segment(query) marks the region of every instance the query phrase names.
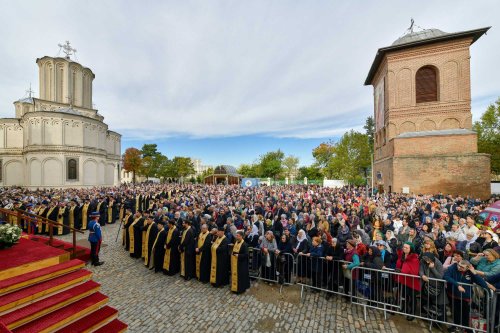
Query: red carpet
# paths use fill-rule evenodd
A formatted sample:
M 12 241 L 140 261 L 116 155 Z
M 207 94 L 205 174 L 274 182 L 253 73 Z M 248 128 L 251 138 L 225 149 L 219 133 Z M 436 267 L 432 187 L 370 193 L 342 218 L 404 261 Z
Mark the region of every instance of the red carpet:
M 128 326 L 122 322 L 116 319 L 115 320 L 95 331 L 93 332 L 96 333 L 116 333 L 124 331 Z
M 54 238 L 53 239 L 52 246 L 54 247 L 58 247 L 66 251 L 71 252 L 73 247 L 73 246 L 72 242 L 67 242 Z M 79 251 L 83 253 L 79 255 L 75 258 L 86 262 L 89 261 L 90 257 L 90 249 L 87 247 L 77 245 L 76 247 L 77 251 Z M 49 238 L 45 236 L 37 235 L 32 235 L 31 234 L 30 239 L 40 242 L 47 243 L 48 245 Z
M 25 303 L 31 299 L 40 297 L 52 293 L 56 290 L 59 290 L 84 280 L 88 280 L 92 277 L 92 272 L 82 269 L 77 271 L 43 282 L 12 292 L 0 297 L 0 309 L 5 310 L 12 307 L 14 302 L 18 301 L 18 304 Z M 9 303 L 12 305 L 8 307 Z
M 71 333 L 85 331 L 89 330 L 90 331 L 97 327 L 111 318 L 115 318 L 119 311 L 109 306 L 106 306 L 98 310 L 89 314 L 75 322 L 55 332 L 58 333 Z
M 47 246 L 28 239 L 21 238 L 18 243 L 11 247 L 11 248 L 0 250 L 0 254 L 1 258 L 0 263 L 0 272 L 2 271 L 38 261 L 66 254 L 64 250 L 59 249 Z
M 89 281 L 69 289 L 47 298 L 28 305 L 6 314 L 0 317 L 0 321 L 4 322 L 9 327 L 11 327 L 24 318 L 35 316 L 39 313 L 46 311 L 53 312 L 62 302 L 67 302 L 85 297 L 87 292 L 88 293 L 98 289 L 100 285 L 97 282 Z
M 84 262 L 78 259 L 75 259 L 56 265 L 48 267 L 13 277 L 8 279 L 0 280 L 0 294 L 1 294 L 7 291 L 18 289 L 18 288 L 28 284 L 31 285 L 52 278 L 66 274 L 70 272 L 75 271 L 84 267 Z
M 95 293 L 78 301 L 68 305 L 56 311 L 54 311 L 42 317 L 35 321 L 26 324 L 11 331 L 15 333 L 23 332 L 28 333 L 37 332 L 49 329 L 53 326 L 59 324 L 64 321 L 70 321 L 72 317 L 79 316 L 86 314 L 94 310 L 94 307 L 98 307 L 100 305 L 105 303 L 108 299 L 108 297 L 100 293 Z M 79 332 L 82 330 L 78 329 L 73 332 Z

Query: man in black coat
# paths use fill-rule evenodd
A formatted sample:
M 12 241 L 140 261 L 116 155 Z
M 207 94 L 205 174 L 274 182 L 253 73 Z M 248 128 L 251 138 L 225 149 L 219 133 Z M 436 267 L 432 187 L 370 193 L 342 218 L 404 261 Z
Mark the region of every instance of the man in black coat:
M 191 220 L 184 220 L 182 225 L 184 229 L 179 247 L 179 251 L 181 254 L 181 271 L 180 275 L 186 280 L 196 277 L 195 255 L 195 251 L 196 245 L 195 243 L 194 232 L 191 226 Z

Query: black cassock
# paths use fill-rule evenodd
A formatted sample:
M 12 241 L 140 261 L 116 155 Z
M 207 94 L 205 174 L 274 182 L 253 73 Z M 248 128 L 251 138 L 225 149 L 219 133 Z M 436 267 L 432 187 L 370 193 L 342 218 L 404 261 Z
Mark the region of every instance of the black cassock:
M 214 287 L 218 287 L 226 285 L 229 283 L 229 263 L 228 242 L 225 236 L 220 242 L 216 248 L 216 241 L 213 243 L 211 251 L 211 271 L 210 282 Z
M 147 249 L 147 261 L 145 258 L 145 266 L 149 267 L 151 258 L 152 249 L 158 233 L 158 224 L 153 222 L 150 226 L 149 229 L 149 233 L 147 241 L 146 239 Z
M 141 218 L 133 227 L 134 237 L 134 253 L 130 255 L 135 258 L 141 258 L 142 254 L 142 233 L 145 219 Z
M 195 278 L 196 276 L 195 271 L 196 273 L 195 258 L 195 248 L 196 248 L 193 228 L 191 227 L 185 231 L 185 235 L 179 246 L 179 249 L 181 253 L 181 261 L 183 258 L 183 262 L 181 264 L 181 275 L 186 279 Z
M 124 218 L 123 226 L 124 230 L 123 229 L 124 234 L 124 238 L 121 244 L 125 246 L 125 250 L 129 250 L 130 243 L 129 232 L 129 228 L 132 223 L 133 223 L 134 219 L 132 214 L 128 215 L 130 216 Z
M 207 231 L 208 234 L 205 239 L 203 243 L 199 249 L 197 256 L 197 276 L 200 281 L 205 283 L 210 281 L 210 277 L 211 251 L 212 239 L 212 235 Z M 202 235 L 200 234 L 199 238 Z
M 248 246 L 242 239 L 242 243 L 240 247 L 238 252 L 233 251 L 231 255 L 231 272 L 232 276 L 231 287 L 231 291 L 237 293 L 241 293 L 245 291 L 250 288 L 250 282 L 248 260 Z M 235 255 L 237 252 L 237 258 Z
M 163 267 L 164 258 L 165 252 L 165 247 L 166 236 L 167 234 L 164 228 L 162 230 L 158 232 L 156 241 L 153 247 L 152 252 L 152 262 L 151 262 L 154 268 L 155 272 L 159 272 L 162 271 Z
M 178 273 L 180 269 L 180 254 L 178 248 L 180 240 L 179 236 L 179 232 L 177 228 L 172 231 L 172 235 L 170 241 L 166 240 L 166 249 L 164 259 L 164 264 L 163 268 L 165 274 L 169 275 L 173 275 Z M 165 266 L 167 262 L 167 255 L 168 257 L 169 263 L 168 267 Z M 168 237 L 168 231 L 167 233 L 167 239 Z

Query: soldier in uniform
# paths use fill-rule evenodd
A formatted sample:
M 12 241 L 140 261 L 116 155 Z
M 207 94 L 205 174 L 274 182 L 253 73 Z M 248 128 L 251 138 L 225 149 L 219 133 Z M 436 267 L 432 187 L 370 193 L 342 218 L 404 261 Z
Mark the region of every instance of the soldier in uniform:
M 100 213 L 98 212 L 94 212 L 90 214 L 91 220 L 88 226 L 89 231 L 89 235 L 88 239 L 91 245 L 91 250 L 90 254 L 91 260 L 92 265 L 99 266 L 103 264 L 104 262 L 99 261 L 99 252 L 102 239 L 101 227 L 99 223 Z

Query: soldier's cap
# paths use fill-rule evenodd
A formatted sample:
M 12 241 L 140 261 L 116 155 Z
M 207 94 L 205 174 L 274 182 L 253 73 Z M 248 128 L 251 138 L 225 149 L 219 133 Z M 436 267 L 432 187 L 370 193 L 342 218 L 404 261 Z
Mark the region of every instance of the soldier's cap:
M 98 212 L 92 212 L 90 215 L 90 217 L 95 217 L 100 216 L 100 213 Z

